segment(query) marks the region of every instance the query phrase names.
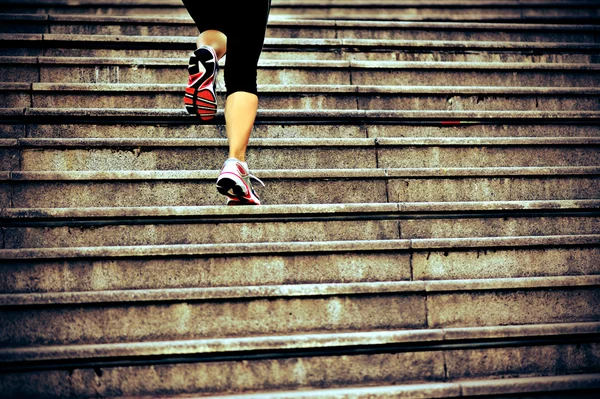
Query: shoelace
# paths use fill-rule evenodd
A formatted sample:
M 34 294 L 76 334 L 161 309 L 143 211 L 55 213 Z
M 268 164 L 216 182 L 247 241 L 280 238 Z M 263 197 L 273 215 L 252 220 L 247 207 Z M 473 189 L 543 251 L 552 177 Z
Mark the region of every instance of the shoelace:
M 248 177 L 251 179 L 253 179 L 260 183 L 263 186 L 261 187 L 265 187 L 265 184 L 257 177 L 249 173 L 248 172 Z

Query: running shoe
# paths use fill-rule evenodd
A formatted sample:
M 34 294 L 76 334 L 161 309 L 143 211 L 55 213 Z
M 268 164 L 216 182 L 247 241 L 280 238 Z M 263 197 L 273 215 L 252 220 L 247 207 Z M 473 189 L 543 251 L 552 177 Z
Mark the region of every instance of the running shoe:
M 249 173 L 247 165 L 235 158 L 228 158 L 225 162 L 216 183 L 218 192 L 228 198 L 228 205 L 260 205 L 260 199 L 252 187 L 251 180 L 255 180 L 264 187 L 264 183 L 260 179 Z
M 209 121 L 215 117 L 217 110 L 216 87 L 218 68 L 218 60 L 215 52 L 213 48 L 209 46 L 202 46 L 191 54 L 188 67 L 189 77 L 184 96 L 184 103 L 188 114 L 197 115 L 204 121 Z

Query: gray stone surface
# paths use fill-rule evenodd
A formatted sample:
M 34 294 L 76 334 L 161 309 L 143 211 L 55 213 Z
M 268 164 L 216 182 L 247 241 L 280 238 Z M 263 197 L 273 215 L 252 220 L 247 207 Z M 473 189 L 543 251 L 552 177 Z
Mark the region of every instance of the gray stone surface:
M 191 288 L 195 287 L 326 283 L 344 283 L 366 281 L 397 281 L 410 279 L 409 255 L 394 253 L 349 253 L 345 254 L 286 255 L 256 256 L 139 259 L 36 262 L 7 262 L 1 267 L 7 278 L 0 283 L 0 293 L 30 292 L 87 291 L 106 290 L 137 289 Z
M 514 249 L 506 250 L 491 249 L 464 251 L 442 251 L 416 252 L 412 254 L 411 263 L 415 280 L 469 279 L 476 278 L 499 278 L 578 275 L 600 274 L 600 248 L 577 248 Z
M 600 230 L 600 218 L 593 216 L 541 216 L 519 217 L 507 215 L 503 217 L 454 218 L 406 219 L 400 221 L 401 238 L 443 238 L 521 236 L 545 236 L 568 234 L 597 234 Z
M 469 201 L 512 200 L 572 199 L 597 198 L 600 191 L 600 181 L 593 177 L 588 178 L 583 176 L 574 178 L 562 177 L 534 177 L 528 178 L 514 177 L 469 178 L 453 179 L 432 178 L 428 179 L 391 179 L 388 184 L 389 196 L 390 201 Z
M 498 378 L 517 376 L 522 377 L 544 375 L 596 372 L 600 364 L 600 346 L 596 343 L 582 343 L 574 345 L 552 345 L 512 348 L 498 348 L 479 350 L 451 350 L 446 353 L 447 369 L 448 377 L 451 381 L 456 379 L 473 378 L 490 375 L 494 375 Z
M 89 207 L 100 206 L 129 206 L 218 205 L 225 204 L 226 200 L 215 191 L 213 181 L 204 180 L 199 182 L 173 181 L 121 182 L 48 182 L 15 184 L 12 205 L 20 207 L 66 207 L 85 206 Z M 265 180 L 268 190 L 256 188 L 264 204 L 293 203 L 344 203 L 387 202 L 385 180 L 313 180 L 309 182 L 301 180 Z
M 333 125 L 301 124 L 264 124 L 259 121 L 255 126 L 252 134 L 252 138 L 280 138 L 313 137 L 318 138 L 339 137 L 358 138 L 368 136 L 372 138 L 385 137 L 540 137 L 600 137 L 600 127 L 593 125 L 566 125 L 562 124 L 546 125 L 511 125 L 507 124 L 491 125 L 465 125 L 454 127 L 429 126 L 390 125 L 367 124 L 363 126 L 340 124 Z M 202 125 L 166 123 L 160 124 L 122 124 L 116 123 L 112 125 L 71 123 L 54 125 L 46 124 L 12 125 L 0 124 L 0 135 L 7 137 L 26 137 L 24 131 L 26 127 L 28 137 L 51 138 L 98 138 L 102 137 L 157 138 L 189 137 L 208 138 L 225 138 L 224 126 L 220 125 Z
M 385 168 L 444 167 L 477 167 L 500 166 L 554 166 L 597 165 L 600 160 L 600 149 L 594 146 L 568 147 L 507 146 L 463 147 L 414 147 L 410 146 L 396 147 L 381 146 L 378 150 L 378 165 Z
M 425 298 L 418 294 L 396 295 L 327 296 L 321 297 L 256 299 L 247 301 L 200 301 L 147 304 L 118 304 L 114 306 L 73 306 L 46 308 L 2 308 L 0 315 L 5 322 L 0 325 L 0 341 L 3 346 L 10 346 L 87 343 L 126 342 L 217 337 L 299 333 L 335 331 L 380 330 L 422 327 L 426 325 Z
M 59 387 L 52 388 L 52 382 L 62 377 L 69 381 L 72 388 L 70 397 L 86 397 L 97 394 L 112 396 L 148 395 L 157 392 L 165 394 L 179 394 L 200 392 L 204 394 L 245 393 L 259 391 L 266 392 L 284 389 L 297 390 L 309 388 L 361 386 L 379 384 L 442 381 L 444 376 L 442 351 L 411 353 L 313 357 L 223 362 L 189 363 L 160 365 L 151 367 L 143 366 L 102 368 L 97 375 L 92 369 L 76 369 L 73 374 L 66 376 L 51 372 L 37 374 L 28 385 L 37 389 L 21 387 L 29 373 L 6 375 L 1 383 L 12 398 L 30 392 L 62 392 Z
M 227 156 L 227 146 L 194 148 L 186 147 L 178 147 L 174 144 L 165 148 L 141 148 L 137 146 L 126 148 L 66 149 L 33 149 L 22 151 L 21 170 L 147 170 L 220 169 Z M 254 146 L 249 148 L 246 160 L 252 168 L 261 169 L 298 168 L 302 169 L 341 168 L 376 168 L 375 146 L 360 148 L 352 147 L 279 147 L 269 148 Z
M 214 243 L 257 242 L 331 241 L 342 240 L 381 240 L 398 238 L 398 230 L 397 221 L 391 220 L 317 221 L 279 222 L 268 220 L 261 222 L 216 223 L 158 224 L 123 225 L 84 227 L 67 226 L 63 227 L 32 227 L 18 228 L 6 227 L 5 248 L 28 248 L 90 246 L 136 245 L 162 245 Z
M 487 291 L 462 293 L 438 293 L 429 295 L 427 300 L 428 318 L 429 327 L 487 326 L 516 324 L 568 322 L 597 320 L 600 316 L 600 290 L 596 287 L 588 287 L 575 290 L 558 288 L 550 290 L 546 289 L 485 292 Z

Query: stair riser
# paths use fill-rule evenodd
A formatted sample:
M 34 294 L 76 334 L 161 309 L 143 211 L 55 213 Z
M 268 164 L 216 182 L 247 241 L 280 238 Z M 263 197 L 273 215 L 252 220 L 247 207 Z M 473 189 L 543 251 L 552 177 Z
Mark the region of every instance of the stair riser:
M 302 123 L 298 124 L 288 124 L 284 118 L 279 124 L 272 125 L 259 122 L 254 126 L 252 138 L 328 138 L 403 137 L 596 137 L 600 136 L 600 126 L 592 125 L 559 124 L 549 125 L 510 125 L 504 124 L 484 125 L 470 124 L 454 127 L 408 125 L 396 124 L 392 125 L 362 124 L 357 125 L 340 123 L 332 125 L 323 125 Z M 224 125 L 205 125 L 165 123 L 149 124 L 149 125 L 133 122 L 125 124 L 107 119 L 108 124 L 32 124 L 28 125 L 12 124 L 0 124 L 0 138 L 20 138 L 24 137 L 41 138 L 161 138 L 226 138 Z
M 430 69 L 372 69 L 324 68 L 304 68 L 284 67 L 277 69 L 261 67 L 258 72 L 258 84 L 343 84 L 372 85 L 433 86 L 473 86 L 592 87 L 600 85 L 600 71 L 511 71 L 457 70 L 449 71 Z M 160 67 L 128 66 L 124 65 L 100 66 L 45 66 L 39 67 L 16 64 L 0 65 L 0 73 L 4 82 L 103 83 L 162 83 L 183 84 L 187 78 L 187 65 Z M 223 74 L 219 74 L 219 82 L 224 83 Z
M 398 239 L 398 222 L 394 220 L 356 220 L 354 221 L 282 222 L 183 224 L 158 224 L 126 226 L 122 225 L 86 228 L 75 227 L 78 232 L 76 239 L 69 233 L 74 227 L 40 228 L 5 228 L 5 243 L 7 248 L 118 245 L 190 244 L 195 243 L 273 242 L 316 241 Z
M 266 45 L 261 55 L 261 59 L 294 60 L 353 60 L 376 61 L 432 61 L 455 62 L 517 62 L 540 63 L 600 63 L 600 55 L 591 52 L 556 50 L 549 49 L 537 50 L 471 50 L 457 49 L 453 51 L 432 48 L 423 50 L 413 49 L 398 49 L 380 48 L 376 50 L 362 49 L 355 51 L 345 50 L 336 47 L 304 50 L 296 48 L 277 50 Z M 120 49 L 101 48 L 96 49 L 84 44 L 75 48 L 70 45 L 64 45 L 58 48 L 50 44 L 45 48 L 36 47 L 34 42 L 21 42 L 6 48 L 0 48 L 0 56 L 37 56 L 60 57 L 106 57 L 161 58 L 174 58 L 187 59 L 195 46 L 190 44 L 189 48 L 178 50 L 166 45 L 162 48 L 157 49 L 149 48 L 140 49 L 133 45 Z
M 600 107 L 600 96 L 581 96 L 576 94 L 534 95 L 481 94 L 477 95 L 425 94 L 421 95 L 407 94 L 387 94 L 317 93 L 313 94 L 303 93 L 268 93 L 259 91 L 260 105 L 262 109 L 283 109 L 316 110 L 324 109 L 371 110 L 385 109 L 396 110 L 491 110 L 495 111 L 514 110 L 539 110 L 556 111 L 575 110 L 579 111 L 586 110 L 597 111 Z M 91 92 L 74 92 L 46 91 L 34 92 L 31 96 L 23 92 L 7 92 L 0 101 L 0 106 L 7 108 L 31 107 L 44 108 L 111 108 L 178 109 L 183 107 L 183 90 L 159 93 L 153 92 L 111 92 L 107 91 Z M 222 105 L 224 101 L 224 95 L 220 93 L 218 103 Z
M 405 281 L 411 279 L 411 264 L 415 280 L 432 280 L 580 275 L 600 274 L 600 248 L 567 248 L 468 250 L 457 250 L 422 252 L 390 252 L 299 255 L 257 255 L 239 256 L 80 260 L 38 261 L 4 261 L 2 269 L 7 278 L 0 282 L 0 293 L 63 292 L 140 289 L 188 288 L 203 287 L 367 282 L 382 281 Z
M 266 188 L 256 188 L 264 204 L 327 203 L 378 203 L 389 202 L 468 201 L 595 199 L 600 195 L 600 179 L 594 176 L 568 177 L 528 177 L 430 178 L 366 179 L 283 179 L 277 180 L 265 179 Z M 213 180 L 178 181 L 101 181 L 91 182 L 85 181 L 31 182 L 13 182 L 12 187 L 7 183 L 0 185 L 0 204 L 5 207 L 103 207 L 126 206 L 181 206 L 222 205 L 225 199 L 216 192 Z
M 290 7 L 274 6 L 271 10 L 271 15 L 285 17 L 292 16 L 305 19 L 311 18 L 377 20 L 404 20 L 408 21 L 423 20 L 456 21 L 549 21 L 596 21 L 600 16 L 597 9 L 592 7 L 572 8 L 555 8 L 551 6 L 523 7 L 500 7 L 496 8 L 462 7 L 433 7 L 405 8 L 375 7 L 359 8 L 345 7 L 335 8 L 313 7 Z M 15 13 L 112 15 L 139 15 L 188 16 L 187 11 L 182 7 L 160 7 L 128 6 L 124 7 L 110 6 L 43 7 L 37 6 L 20 6 L 10 5 L 7 11 L 3 6 L 2 11 Z
M 600 164 L 600 147 L 584 145 L 564 147 L 513 146 L 505 147 L 431 147 L 427 146 L 409 147 L 332 147 L 319 148 L 313 147 L 279 148 L 249 147 L 246 161 L 255 169 L 299 169 L 372 168 L 493 167 L 521 166 L 526 167 L 551 166 L 592 166 Z M 43 170 L 66 171 L 89 170 L 219 170 L 227 156 L 227 147 L 178 148 L 174 147 L 162 149 L 150 148 L 116 148 L 77 149 L 24 149 L 19 152 L 13 149 L 0 149 L 0 160 L 4 170 Z
M 162 224 L 120 225 L 85 227 L 75 224 L 59 227 L 5 227 L 4 232 L 4 244 L 6 248 L 84 247 L 91 246 L 189 244 L 206 243 L 324 241 L 349 240 L 368 240 L 426 238 L 486 237 L 493 236 L 528 236 L 551 235 L 596 234 L 600 233 L 600 220 L 599 216 L 494 217 L 489 218 L 439 219 L 380 220 L 293 222 L 253 222 L 190 224 Z M 72 235 L 75 228 L 78 235 Z
M 344 356 L 302 357 L 291 357 L 280 359 L 257 359 L 242 361 L 231 361 L 151 365 L 140 365 L 125 367 L 76 368 L 72 370 L 34 371 L 6 373 L 1 376 L 0 383 L 6 398 L 41 397 L 87 398 L 96 395 L 112 397 L 159 394 L 168 395 L 187 393 L 215 394 L 288 389 L 293 390 L 311 388 L 363 386 L 373 384 L 387 385 L 411 382 L 446 382 L 445 371 L 450 375 L 449 381 L 474 375 L 499 376 L 528 375 L 533 370 L 539 370 L 538 374 L 547 376 L 596 371 L 600 363 L 597 343 L 586 343 L 578 345 L 565 343 L 560 345 L 527 346 L 523 347 L 451 350 L 445 353 L 441 351 L 403 352 L 391 354 L 371 354 Z M 400 399 L 406 395 L 375 395 L 374 398 Z M 438 397 L 436 390 L 427 390 L 428 394 Z M 350 396 L 334 396 L 338 398 L 350 399 Z M 460 395 L 457 388 L 456 396 Z
M 319 297 L 235 299 L 171 302 L 132 303 L 120 302 L 116 304 L 63 305 L 4 308 L 0 310 L 0 316 L 5 321 L 0 327 L 0 343 L 4 346 L 17 346 L 55 344 L 72 344 L 169 340 L 215 337 L 367 330 L 382 330 L 416 328 L 468 327 L 593 321 L 600 317 L 600 290 L 595 287 L 562 288 L 556 287 L 551 290 L 537 289 L 435 293 L 418 293 L 342 295 Z
M 470 41 L 551 42 L 562 43 L 568 42 L 585 43 L 596 43 L 595 33 L 587 31 L 571 32 L 512 30 L 472 30 L 457 27 L 450 30 L 444 30 L 432 28 L 363 28 L 339 27 L 335 28 L 319 27 L 294 27 L 270 26 L 267 30 L 266 38 L 312 38 L 316 39 L 327 38 L 347 38 L 381 40 L 437 40 Z M 0 33 L 25 33 L 107 35 L 158 36 L 198 36 L 198 29 L 192 24 L 154 24 L 138 23 L 134 24 L 118 23 L 113 24 L 87 23 L 67 23 L 52 21 L 50 25 L 23 21 L 24 22 L 4 23 L 0 28 Z

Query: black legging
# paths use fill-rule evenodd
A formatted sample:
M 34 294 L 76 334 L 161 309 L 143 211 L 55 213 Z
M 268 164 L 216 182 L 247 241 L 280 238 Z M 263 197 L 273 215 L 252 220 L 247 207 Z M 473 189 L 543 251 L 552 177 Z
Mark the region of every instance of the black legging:
M 227 95 L 240 91 L 257 94 L 257 64 L 262 50 L 270 8 L 270 0 L 182 0 L 186 8 L 196 24 L 201 34 L 206 30 L 218 30 L 227 36 L 227 54 L 224 78 L 227 91 Z M 241 24 L 239 16 L 244 16 Z

